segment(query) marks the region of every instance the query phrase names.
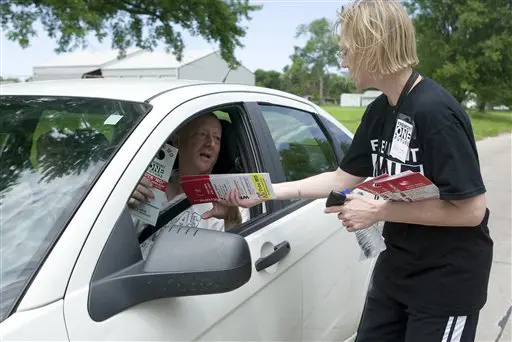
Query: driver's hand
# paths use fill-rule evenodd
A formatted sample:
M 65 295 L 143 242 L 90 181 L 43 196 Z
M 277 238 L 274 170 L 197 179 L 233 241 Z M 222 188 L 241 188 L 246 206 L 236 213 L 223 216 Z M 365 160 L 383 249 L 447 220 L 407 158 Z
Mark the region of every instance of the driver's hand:
M 219 219 L 224 219 L 224 226 L 226 230 L 234 227 L 242 223 L 242 217 L 238 207 L 228 206 L 223 205 L 217 202 L 213 202 L 212 205 L 213 205 L 211 210 L 207 211 L 202 215 L 202 219 L 209 219 L 213 217 Z
M 138 206 L 141 202 L 147 202 L 154 198 L 154 193 L 149 189 L 152 188 L 151 183 L 147 178 L 143 177 L 128 201 L 128 207 L 134 208 Z

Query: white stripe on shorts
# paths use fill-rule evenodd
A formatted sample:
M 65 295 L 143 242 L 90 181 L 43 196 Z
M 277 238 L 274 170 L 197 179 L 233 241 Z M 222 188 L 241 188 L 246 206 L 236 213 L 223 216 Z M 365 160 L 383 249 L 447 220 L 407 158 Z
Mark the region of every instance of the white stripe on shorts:
M 465 325 L 467 316 L 454 317 L 452 315 L 448 320 L 444 333 L 443 337 L 442 342 L 460 342 L 461 337 L 464 330 Z M 453 331 L 450 337 L 450 334 L 453 327 Z
M 461 337 L 464 330 L 465 325 L 466 321 L 466 316 L 460 316 L 462 317 L 458 317 L 456 321 L 454 330 L 450 342 L 460 342 Z
M 454 318 L 455 317 L 449 317 L 449 319 L 447 323 L 443 337 L 442 342 L 448 342 L 448 338 L 452 325 Z

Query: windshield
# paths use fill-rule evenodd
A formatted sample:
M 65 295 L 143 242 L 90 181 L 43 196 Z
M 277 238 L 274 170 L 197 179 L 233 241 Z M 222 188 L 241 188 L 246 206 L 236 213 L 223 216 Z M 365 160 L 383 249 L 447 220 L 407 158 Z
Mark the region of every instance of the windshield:
M 0 322 L 5 319 L 51 247 L 62 231 L 77 206 L 118 146 L 150 108 L 150 104 L 125 102 L 114 100 L 79 98 L 8 96 L 0 96 L 0 267 Z

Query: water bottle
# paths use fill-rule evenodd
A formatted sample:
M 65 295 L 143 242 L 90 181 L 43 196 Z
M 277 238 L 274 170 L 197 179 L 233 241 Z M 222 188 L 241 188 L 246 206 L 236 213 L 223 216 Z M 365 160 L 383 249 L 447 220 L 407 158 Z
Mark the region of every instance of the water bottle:
M 378 222 L 373 225 L 365 229 L 357 230 L 355 234 L 356 239 L 361 249 L 362 253 L 361 259 L 367 259 L 376 257 L 381 252 L 385 250 L 386 248 L 382 232 L 383 222 Z M 345 203 L 346 195 L 350 193 L 348 189 L 341 192 L 335 191 L 331 191 L 326 202 L 326 207 L 343 205 Z

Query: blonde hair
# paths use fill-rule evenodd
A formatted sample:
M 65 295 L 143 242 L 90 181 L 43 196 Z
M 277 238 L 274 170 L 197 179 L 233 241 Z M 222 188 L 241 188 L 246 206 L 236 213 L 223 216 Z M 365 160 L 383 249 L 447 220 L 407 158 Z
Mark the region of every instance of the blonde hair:
M 338 15 L 338 19 L 336 23 L 336 30 L 339 26 L 340 42 L 340 48 L 347 56 L 350 63 L 351 72 L 356 76 L 363 70 L 372 78 L 393 74 L 416 65 L 419 61 L 417 56 L 414 26 L 405 9 L 397 0 L 359 0 L 344 8 Z

